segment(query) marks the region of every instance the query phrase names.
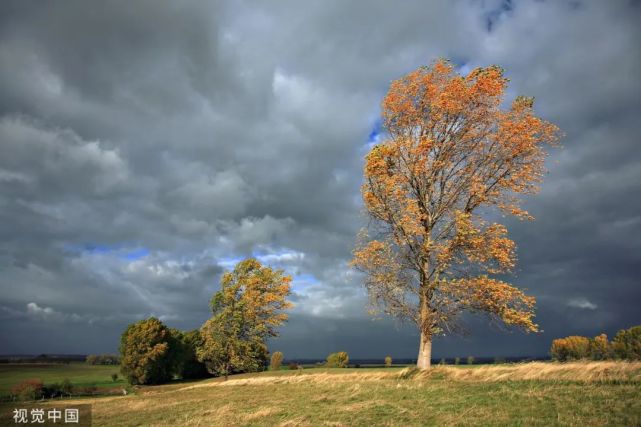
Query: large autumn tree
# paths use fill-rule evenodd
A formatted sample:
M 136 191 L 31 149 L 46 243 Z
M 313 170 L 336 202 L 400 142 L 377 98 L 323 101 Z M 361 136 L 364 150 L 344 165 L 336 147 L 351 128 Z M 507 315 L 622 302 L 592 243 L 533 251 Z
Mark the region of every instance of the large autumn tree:
M 268 354 L 266 343 L 267 338 L 277 336 L 277 327 L 287 320 L 287 314 L 283 311 L 292 305 L 285 299 L 290 293 L 291 276 L 285 275 L 283 271 L 264 266 L 257 259 L 251 258 L 238 263 L 233 271 L 224 273 L 221 279 L 221 290 L 214 295 L 211 301 L 213 316 L 200 328 L 202 343 L 197 352 L 198 359 L 206 364 L 208 370 L 213 374 L 226 376 L 235 372 L 248 372 L 260 370 L 266 363 Z
M 509 239 L 504 225 L 487 220 L 493 209 L 525 219 L 532 217 L 519 207 L 519 196 L 536 192 L 544 174 L 545 144 L 555 144 L 558 138 L 558 127 L 534 115 L 532 98 L 518 96 L 507 110 L 501 108 L 508 81 L 500 67 L 477 68 L 466 75 L 459 75 L 448 61 L 440 60 L 427 67 L 421 67 L 392 83 L 382 103 L 382 120 L 386 137 L 384 141 L 374 146 L 366 157 L 362 194 L 366 209 L 372 220 L 369 229 L 362 232 L 352 263 L 367 276 L 365 283 L 373 305 L 388 314 L 415 322 L 421 332 L 417 366 L 422 369 L 430 367 L 432 340 L 435 335 L 460 331 L 460 313 L 466 310 L 483 313 L 500 324 L 537 332 L 537 325 L 533 322 L 535 300 L 513 286 L 492 276 L 509 272 L 515 265 L 515 243 Z

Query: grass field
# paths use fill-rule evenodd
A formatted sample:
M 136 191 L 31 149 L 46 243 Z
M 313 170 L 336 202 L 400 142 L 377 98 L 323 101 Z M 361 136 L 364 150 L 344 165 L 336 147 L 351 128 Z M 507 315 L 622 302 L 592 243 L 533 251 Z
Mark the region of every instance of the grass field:
M 93 385 L 99 388 L 110 388 L 126 385 L 126 381 L 121 378 L 119 366 L 96 365 L 90 365 L 78 362 L 79 363 L 61 364 L 40 364 L 36 363 L 10 364 L 0 364 L 0 395 L 8 394 L 11 387 L 15 384 L 24 380 L 35 378 L 42 380 L 44 384 L 59 383 L 66 378 L 70 380 L 75 386 L 84 387 Z M 112 382 L 111 375 L 116 372 L 120 377 L 116 382 Z
M 66 403 L 91 403 L 93 407 L 93 421 L 96 426 L 230 426 L 238 425 L 281 426 L 331 425 L 335 426 L 494 425 L 641 425 L 641 363 L 609 362 L 581 362 L 564 364 L 533 362 L 524 364 L 466 367 L 438 366 L 426 374 L 400 368 L 376 369 L 328 369 L 316 368 L 299 371 L 284 371 L 232 376 L 229 380 L 215 379 L 139 388 L 136 395 L 75 399 Z

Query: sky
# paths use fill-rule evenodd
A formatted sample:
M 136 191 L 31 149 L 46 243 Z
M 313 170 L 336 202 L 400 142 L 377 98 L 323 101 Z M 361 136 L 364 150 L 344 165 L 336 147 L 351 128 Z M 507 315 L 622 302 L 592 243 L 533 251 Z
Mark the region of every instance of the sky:
M 510 81 L 506 104 L 519 94 L 536 97 L 536 114 L 558 125 L 565 134 L 561 148 L 549 150 L 548 173 L 539 195 L 526 198 L 524 207 L 537 218 L 533 222 L 503 219 L 518 247 L 519 265 L 510 281 L 537 298 L 539 334 L 505 333 L 487 325 L 483 317 L 467 317 L 469 335 L 435 339 L 433 357 L 546 355 L 552 339 L 569 335 L 609 334 L 641 323 L 641 85 L 641 1 L 307 1 L 104 1 L 7 1 L 0 2 L 0 354 L 81 353 L 115 352 L 126 324 L 154 315 L 177 329 L 197 329 L 210 315 L 208 302 L 217 289 L 221 273 L 251 255 L 294 276 L 290 319 L 269 346 L 289 358 L 322 358 L 332 351 L 347 350 L 352 358 L 416 358 L 418 339 L 414 326 L 369 315 L 361 277 L 347 266 L 358 230 L 367 224 L 360 195 L 363 158 L 372 145 L 385 139 L 380 124 L 380 102 L 392 80 L 441 57 L 449 58 L 463 74 L 478 66 L 501 65 Z

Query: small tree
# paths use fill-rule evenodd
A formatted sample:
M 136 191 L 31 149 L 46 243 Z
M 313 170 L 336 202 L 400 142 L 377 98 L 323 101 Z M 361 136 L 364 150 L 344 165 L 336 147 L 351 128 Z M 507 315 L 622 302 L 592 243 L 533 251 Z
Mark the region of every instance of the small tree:
M 632 360 L 641 360 L 641 325 L 638 326 L 635 326 L 628 329 L 621 330 L 618 332 L 613 340 L 612 345 L 614 352 L 618 358 Z
M 460 363 L 460 357 L 455 357 L 454 362 L 455 365 L 459 365 Z
M 280 369 L 283 359 L 284 356 L 282 352 L 278 351 L 273 353 L 271 357 L 270 368 L 273 371 L 277 371 Z
M 326 366 L 332 368 L 347 368 L 349 361 L 349 357 L 347 352 L 342 351 L 340 352 L 332 353 L 327 356 L 326 362 Z
M 476 359 L 472 356 L 468 356 L 467 359 L 467 365 L 473 365 L 475 360 Z
M 98 356 L 96 355 L 91 354 L 87 356 L 85 360 L 87 364 L 89 364 L 93 365 L 97 364 L 98 358 Z
M 131 384 L 158 384 L 170 380 L 176 364 L 177 343 L 170 330 L 158 319 L 153 317 L 129 325 L 121 337 L 120 350 L 122 356 L 121 371 Z
M 251 258 L 238 263 L 232 272 L 226 272 L 221 279 L 221 290 L 214 295 L 211 302 L 213 317 L 206 322 L 201 329 L 202 344 L 197 351 L 198 360 L 204 363 L 212 374 L 227 376 L 232 373 L 254 371 L 264 369 L 268 355 L 265 339 L 277 336 L 276 328 L 287 320 L 287 315 L 283 311 L 292 305 L 285 299 L 290 292 L 291 276 L 286 276 L 282 270 L 274 270 L 263 265 L 255 259 Z
M 610 344 L 606 334 L 600 334 L 592 339 L 590 342 L 590 357 L 594 360 L 605 360 L 610 358 L 612 353 Z
M 554 340 L 551 347 L 550 352 L 553 359 L 560 361 L 584 359 L 590 357 L 590 338 L 579 336 L 570 336 L 568 337 Z
M 391 367 L 392 365 L 392 357 L 390 356 L 386 356 L 384 362 L 385 363 L 385 367 Z

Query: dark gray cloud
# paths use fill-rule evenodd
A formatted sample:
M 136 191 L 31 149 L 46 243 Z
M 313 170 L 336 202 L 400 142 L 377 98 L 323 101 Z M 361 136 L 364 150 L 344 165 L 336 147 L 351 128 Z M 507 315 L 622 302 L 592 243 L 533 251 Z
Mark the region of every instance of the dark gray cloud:
M 439 340 L 434 355 L 544 354 L 552 337 L 577 333 L 593 335 L 641 323 L 637 302 L 641 296 L 641 153 L 639 145 L 641 103 L 639 6 L 637 2 L 582 2 L 492 1 L 422 2 L 401 2 L 294 2 L 100 2 L 2 2 L 0 12 L 0 353 L 114 351 L 125 324 L 152 314 L 179 328 L 195 328 L 208 317 L 208 303 L 223 269 L 249 254 L 296 274 L 292 319 L 272 345 L 297 358 L 318 357 L 342 348 L 356 357 L 414 357 L 416 334 L 388 319 L 370 320 L 365 308 L 367 298 L 356 274 L 346 268 L 357 230 L 365 223 L 359 193 L 363 154 L 379 113 L 379 103 L 390 81 L 440 56 L 451 58 L 465 70 L 497 62 L 511 77 L 510 98 L 520 93 L 537 97 L 537 112 L 564 129 L 563 149 L 551 151 L 548 176 L 540 194 L 525 202 L 535 222 L 507 222 L 519 248 L 520 265 L 514 281 L 539 298 L 538 320 L 545 332 L 538 335 L 500 334 L 484 326 L 482 319 L 470 318 L 471 336 Z

